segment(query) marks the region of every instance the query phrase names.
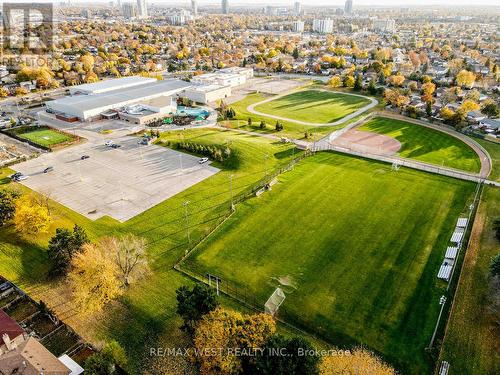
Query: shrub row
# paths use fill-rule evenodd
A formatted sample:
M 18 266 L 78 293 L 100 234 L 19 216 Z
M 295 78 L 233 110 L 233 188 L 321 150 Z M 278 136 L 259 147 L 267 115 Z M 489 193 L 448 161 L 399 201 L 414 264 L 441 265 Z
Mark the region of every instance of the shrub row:
M 193 153 L 201 155 L 207 156 L 217 161 L 222 162 L 228 159 L 232 155 L 232 150 L 226 145 L 222 146 L 214 145 L 205 145 L 196 143 L 186 142 L 181 142 L 176 144 L 177 149 L 181 149 Z

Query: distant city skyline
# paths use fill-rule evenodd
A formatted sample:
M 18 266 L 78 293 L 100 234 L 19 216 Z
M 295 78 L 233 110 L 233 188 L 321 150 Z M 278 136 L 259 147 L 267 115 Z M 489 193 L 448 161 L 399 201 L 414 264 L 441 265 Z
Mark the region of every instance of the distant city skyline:
M 478 0 L 473 3 L 469 0 L 376 0 L 356 0 L 354 3 L 354 8 L 371 6 L 375 8 L 384 7 L 424 7 L 428 6 L 445 7 L 465 7 L 492 6 L 496 6 L 500 7 L 498 0 Z M 255 6 L 276 5 L 293 7 L 295 0 L 229 0 L 229 6 Z M 301 0 L 302 6 L 332 6 L 344 8 L 345 0 L 308 0 L 307 2 Z M 151 5 L 158 4 L 167 4 L 183 6 L 191 6 L 191 0 L 152 0 L 147 2 Z M 221 6 L 221 0 L 197 0 L 198 6 L 210 5 L 215 6 Z M 109 3 L 109 0 L 70 0 L 73 4 Z M 58 0 L 54 1 L 46 0 L 38 0 L 39 3 L 68 3 L 68 0 Z M 10 0 L 10 2 L 16 3 L 25 2 L 25 0 Z M 128 2 L 136 2 L 133 0 L 128 0 Z

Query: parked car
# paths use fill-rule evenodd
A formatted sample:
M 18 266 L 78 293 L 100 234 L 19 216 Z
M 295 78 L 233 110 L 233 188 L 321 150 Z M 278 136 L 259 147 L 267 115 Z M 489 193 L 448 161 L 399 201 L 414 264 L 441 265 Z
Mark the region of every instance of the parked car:
M 21 175 L 16 177 L 15 179 L 14 177 L 14 181 L 18 182 L 21 181 L 25 180 L 29 178 L 29 176 L 21 174 Z
M 81 160 L 89 159 L 91 157 L 88 155 L 83 155 L 82 157 L 81 155 Z
M 113 145 L 115 143 L 111 140 L 107 141 L 104 143 L 104 145 L 109 147 Z
M 22 176 L 22 173 L 21 172 L 17 172 L 13 174 L 8 177 L 12 180 L 16 180 L 18 177 Z
M 198 163 L 201 164 L 203 164 L 209 161 L 209 159 L 205 157 L 200 159 L 199 159 Z
M 47 107 L 46 110 L 47 113 L 52 114 L 54 113 L 54 110 L 50 108 Z
M 54 167 L 50 166 L 46 168 L 43 170 L 43 173 L 48 173 L 54 170 Z
M 117 144 L 111 144 L 111 146 L 110 147 L 114 149 L 117 149 L 121 147 L 121 145 Z

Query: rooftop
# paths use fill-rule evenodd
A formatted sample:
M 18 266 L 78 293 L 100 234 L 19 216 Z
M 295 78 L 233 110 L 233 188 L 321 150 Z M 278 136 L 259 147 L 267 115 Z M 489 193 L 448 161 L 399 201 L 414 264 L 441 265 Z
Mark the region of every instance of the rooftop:
M 56 375 L 66 375 L 70 374 L 70 370 L 40 343 L 35 339 L 31 337 L 19 345 L 16 349 L 4 354 L 0 359 L 0 372 L 11 374 L 23 367 L 22 374 L 29 375 L 47 374 Z
M 178 90 L 186 89 L 192 85 L 183 81 L 173 79 L 171 80 L 157 81 L 153 83 L 136 87 L 118 89 L 113 91 L 100 94 L 90 95 L 78 95 L 70 96 L 55 100 L 47 103 L 48 107 L 52 104 L 76 107 L 83 111 L 90 110 L 107 106 L 120 106 L 125 102 L 150 98 L 164 94 L 167 96 Z
M 24 333 L 24 331 L 15 320 L 14 320 L 2 310 L 0 308 L 0 346 L 5 344 L 5 343 L 2 337 L 5 334 L 7 334 L 11 340 L 12 340 Z
M 95 94 L 107 92 L 116 90 L 127 87 L 131 87 L 139 85 L 143 85 L 149 83 L 155 82 L 157 80 L 155 78 L 151 78 L 139 76 L 131 76 L 129 77 L 125 77 L 100 81 L 95 83 L 85 84 L 70 87 L 70 90 L 74 92 L 75 91 L 90 92 Z

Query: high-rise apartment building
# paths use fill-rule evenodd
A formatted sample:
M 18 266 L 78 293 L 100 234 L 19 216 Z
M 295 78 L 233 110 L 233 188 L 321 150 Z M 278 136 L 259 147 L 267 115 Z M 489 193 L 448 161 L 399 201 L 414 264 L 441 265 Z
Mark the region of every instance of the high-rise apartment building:
M 144 18 L 148 17 L 146 0 L 137 0 L 137 13 L 139 17 Z
M 222 9 L 222 13 L 225 14 L 229 14 L 229 0 L 222 0 L 222 5 L 221 3 Z
M 353 4 L 353 0 L 347 0 L 345 1 L 344 12 L 347 16 L 348 15 L 352 14 Z
M 324 33 L 332 33 L 333 31 L 333 20 L 331 19 L 317 19 L 313 20 L 313 32 Z

